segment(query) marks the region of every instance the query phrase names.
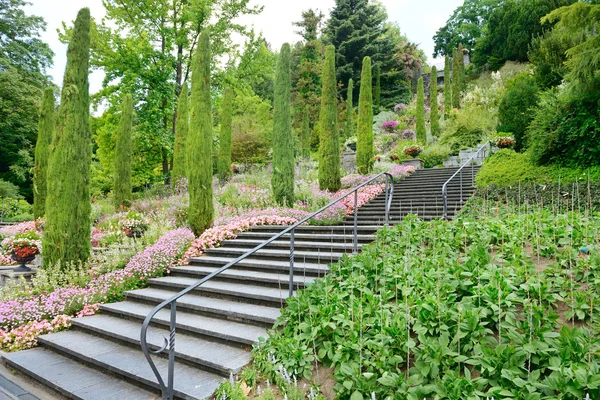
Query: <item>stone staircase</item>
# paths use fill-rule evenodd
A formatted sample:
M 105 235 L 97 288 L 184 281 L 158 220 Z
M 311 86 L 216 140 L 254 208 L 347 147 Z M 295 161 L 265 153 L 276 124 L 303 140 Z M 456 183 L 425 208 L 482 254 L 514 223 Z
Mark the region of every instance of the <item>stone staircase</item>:
M 149 399 L 159 397 L 159 386 L 140 348 L 140 329 L 143 320 L 156 305 L 281 231 L 281 226 L 259 226 L 238 235 L 237 239 L 225 241 L 221 247 L 208 250 L 201 257 L 191 258 L 190 265 L 175 267 L 169 276 L 149 280 L 149 287 L 127 292 L 125 301 L 101 305 L 101 314 L 75 319 L 71 330 L 40 336 L 38 348 L 2 355 L 7 366 L 40 382 L 60 395 L 74 399 Z M 285 236 L 236 265 L 177 302 L 177 332 L 175 350 L 175 397 L 179 399 L 208 399 L 220 383 L 249 363 L 251 346 L 260 336 L 264 337 L 279 315 L 288 295 L 289 283 L 289 236 Z M 300 289 L 327 273 L 329 264 L 352 252 L 353 216 L 338 226 L 301 226 L 295 232 L 295 284 Z M 441 186 L 457 169 L 421 169 L 396 185 L 392 203 L 391 224 L 398 223 L 406 214 L 413 213 L 427 220 L 443 217 Z M 358 248 L 373 241 L 375 232 L 383 225 L 386 197 L 382 194 L 358 210 Z M 449 216 L 453 216 L 471 195 L 472 170 L 470 166 L 463 171 L 463 200 L 460 199 L 458 179 L 448 186 Z M 164 309 L 157 314 L 149 331 L 148 342 L 152 349 L 158 349 L 163 343 L 163 337 L 169 337 L 169 310 Z M 163 377 L 167 376 L 167 357 L 154 356 L 154 360 Z

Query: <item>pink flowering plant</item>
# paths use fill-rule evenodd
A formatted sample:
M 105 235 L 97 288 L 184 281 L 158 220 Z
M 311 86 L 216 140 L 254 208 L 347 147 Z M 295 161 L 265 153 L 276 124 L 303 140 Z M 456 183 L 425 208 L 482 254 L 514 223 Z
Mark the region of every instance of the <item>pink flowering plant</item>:
M 147 279 L 165 274 L 171 267 L 175 266 L 182 254 L 189 246 L 195 237 L 189 229 L 182 228 L 171 231 L 164 235 L 155 243 L 132 257 L 124 268 L 91 277 L 84 286 L 74 286 L 60 287 L 51 292 L 32 295 L 0 302 L 0 331 L 3 349 L 12 350 L 30 347 L 36 344 L 35 338 L 41 334 L 53 331 L 55 318 L 62 316 L 79 316 L 92 315 L 98 308 L 97 304 L 121 300 L 125 291 L 144 286 Z
M 148 228 L 149 222 L 142 214 L 135 212 L 130 212 L 125 219 L 120 220 L 118 224 L 121 229 L 127 236 L 132 237 L 141 237 L 145 232 Z
M 381 126 L 383 130 L 389 133 L 395 132 L 398 127 L 398 122 L 394 120 L 387 120 L 383 122 Z

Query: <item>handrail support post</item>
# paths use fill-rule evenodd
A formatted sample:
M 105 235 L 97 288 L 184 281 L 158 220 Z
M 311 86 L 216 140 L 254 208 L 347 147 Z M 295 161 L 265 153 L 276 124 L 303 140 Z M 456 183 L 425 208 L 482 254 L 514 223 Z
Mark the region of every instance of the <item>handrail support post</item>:
M 357 254 L 358 250 L 357 240 L 357 236 L 358 232 L 357 233 L 358 217 L 357 213 L 358 211 L 358 190 L 355 190 L 354 195 L 354 217 L 353 238 L 353 254 Z
M 289 297 L 293 297 L 294 287 L 294 234 L 294 229 L 292 229 L 290 233 L 290 265 L 289 286 Z

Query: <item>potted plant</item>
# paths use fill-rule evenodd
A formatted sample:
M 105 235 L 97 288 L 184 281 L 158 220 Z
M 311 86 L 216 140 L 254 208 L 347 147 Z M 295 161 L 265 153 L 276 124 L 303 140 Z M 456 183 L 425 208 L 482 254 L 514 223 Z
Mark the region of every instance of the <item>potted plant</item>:
M 415 169 L 422 169 L 424 164 L 423 160 L 416 158 L 423 150 L 422 146 L 416 145 L 412 145 L 404 147 L 403 152 L 407 155 L 411 156 L 411 159 L 407 159 L 402 161 L 403 165 L 407 165 L 415 167 Z
M 502 137 L 495 137 L 493 141 L 493 144 L 497 147 L 501 149 L 507 148 L 511 148 L 513 147 L 515 143 L 515 139 L 513 137 L 509 136 L 504 136 Z
M 130 212 L 125 219 L 119 221 L 119 226 L 126 236 L 133 238 L 137 238 L 141 237 L 148 228 L 149 222 L 142 214 L 134 212 Z
M 41 253 L 41 241 L 39 235 L 34 232 L 29 232 L 25 233 L 17 233 L 14 237 L 5 239 L 2 242 L 2 247 L 11 254 L 11 258 L 21 265 L 14 269 L 15 272 L 27 272 L 32 270 L 25 265 L 35 259 L 36 255 Z

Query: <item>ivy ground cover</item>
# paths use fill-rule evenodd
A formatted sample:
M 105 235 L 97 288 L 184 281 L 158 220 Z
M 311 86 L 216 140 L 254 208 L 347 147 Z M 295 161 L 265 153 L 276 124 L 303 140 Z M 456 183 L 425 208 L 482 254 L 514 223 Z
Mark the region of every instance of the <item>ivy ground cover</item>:
M 269 338 L 254 349 L 254 367 L 284 392 L 292 394 L 297 391 L 286 375 L 295 375 L 292 379 L 311 378 L 321 368 L 330 367 L 336 382 L 335 390 L 337 398 L 364 399 L 524 399 L 528 400 L 600 398 L 600 216 L 581 213 L 554 213 L 548 210 L 485 209 L 476 207 L 451 222 L 439 221 L 425 222 L 409 216 L 398 227 L 385 229 L 378 234 L 378 240 L 356 257 L 347 257 L 332 267 L 332 273 L 291 299 Z

